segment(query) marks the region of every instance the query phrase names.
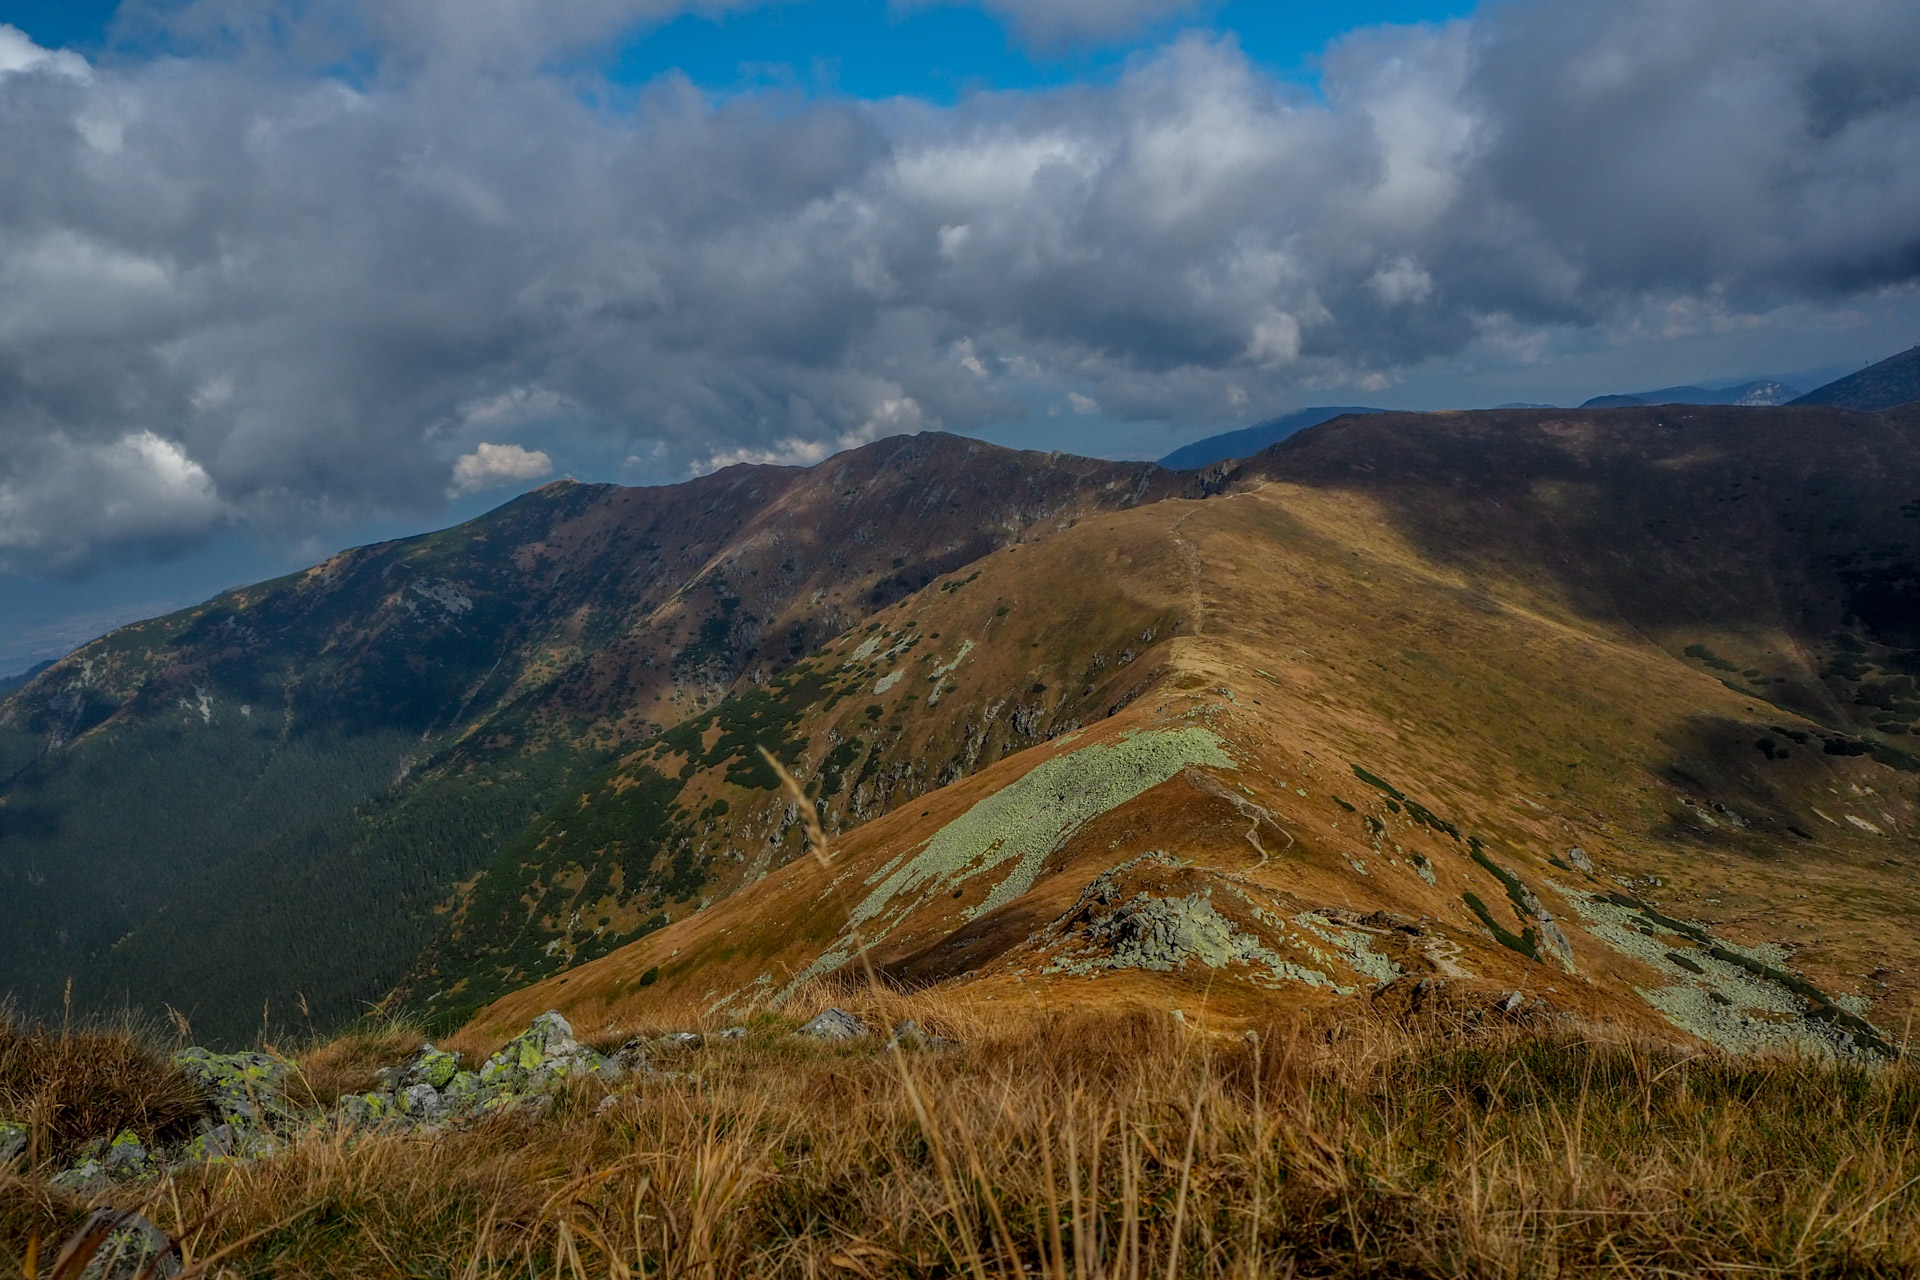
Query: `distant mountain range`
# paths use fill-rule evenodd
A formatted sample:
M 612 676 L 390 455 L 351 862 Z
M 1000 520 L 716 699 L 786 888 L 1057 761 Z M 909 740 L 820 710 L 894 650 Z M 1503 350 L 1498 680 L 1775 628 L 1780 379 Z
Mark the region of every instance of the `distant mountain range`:
M 1799 398 L 1793 403 L 1807 405 L 1826 405 L 1863 410 L 1880 410 L 1920 400 L 1920 346 L 1916 346 L 1858 372 L 1829 383 Z
M 1776 380 L 1753 380 L 1722 388 L 1710 388 L 1688 385 L 1624 394 L 1605 395 L 1592 398 L 1582 404 L 1580 408 L 1609 408 L 1656 404 L 1725 405 L 1733 406 L 1766 407 L 1787 404 L 1801 394 L 1797 388 Z
M 1160 459 L 1161 466 L 1176 470 L 1192 470 L 1230 459 L 1248 457 L 1298 432 L 1347 414 L 1372 414 L 1383 410 L 1358 406 L 1322 406 L 1305 408 L 1243 428 L 1210 436 L 1181 447 Z
M 1789 404 L 1822 404 L 1865 410 L 1888 408 L 1920 398 L 1920 346 L 1803 395 L 1797 387 L 1777 379 L 1754 379 L 1726 386 L 1681 385 L 1642 391 L 1595 396 L 1580 404 L 1581 409 L 1616 408 L 1664 404 L 1749 407 L 1771 407 Z M 1303 430 L 1347 414 L 1373 414 L 1384 410 L 1362 406 L 1320 406 L 1305 408 L 1242 428 L 1209 436 L 1176 449 L 1159 460 L 1161 466 L 1177 470 L 1194 470 L 1232 459 L 1246 458 Z M 1517 401 L 1496 405 L 1496 410 L 1549 409 L 1560 407 L 1546 403 Z

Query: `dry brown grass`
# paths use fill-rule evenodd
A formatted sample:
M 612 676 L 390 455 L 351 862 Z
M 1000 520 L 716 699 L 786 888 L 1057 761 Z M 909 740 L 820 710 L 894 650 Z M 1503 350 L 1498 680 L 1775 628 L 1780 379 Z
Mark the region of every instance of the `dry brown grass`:
M 55 1027 L 22 1021 L 0 1008 L 0 1116 L 28 1126 L 34 1135 L 34 1156 L 51 1161 L 68 1160 L 87 1140 L 131 1130 L 148 1142 L 175 1140 L 188 1134 L 207 1106 L 197 1086 L 170 1065 L 167 1053 L 137 1027 L 110 1023 L 83 1027 Z
M 376 1087 L 379 1069 L 407 1061 L 427 1040 L 417 1027 L 400 1021 L 361 1026 L 292 1057 L 295 1067 L 286 1085 L 289 1098 L 298 1107 L 332 1107 L 348 1094 L 368 1092 Z
M 245 1276 L 656 1277 L 1039 1275 L 1065 1280 L 1184 1276 L 1345 1275 L 1910 1275 L 1920 1271 L 1920 1074 L 1903 1064 L 1873 1072 L 1807 1060 L 1744 1062 L 1556 1028 L 1351 1021 L 1339 1026 L 1278 1025 L 1251 1039 L 1183 1028 L 1161 1014 L 1017 1013 L 996 1033 L 950 1002 L 885 996 L 883 1012 L 977 1034 L 962 1050 L 892 1056 L 874 1044 L 824 1047 L 763 1027 L 745 1041 L 710 1044 L 596 1115 L 605 1089 L 581 1086 L 544 1118 L 500 1118 L 466 1131 L 357 1139 L 317 1131 L 272 1160 L 191 1170 L 115 1197 L 186 1233 L 191 1258 L 262 1232 L 213 1272 Z M 14 1249 L 31 1189 L 16 1178 L 0 1195 Z

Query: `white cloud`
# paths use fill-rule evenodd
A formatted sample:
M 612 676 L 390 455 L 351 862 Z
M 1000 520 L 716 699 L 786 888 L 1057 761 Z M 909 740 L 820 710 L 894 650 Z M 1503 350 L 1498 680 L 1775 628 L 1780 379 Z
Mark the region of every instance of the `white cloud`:
M 455 460 L 448 497 L 456 497 L 503 485 L 529 482 L 552 474 L 553 466 L 550 456 L 542 451 L 530 451 L 517 444 L 497 444 L 481 442 L 474 451 Z
M 11 73 L 40 71 L 82 80 L 88 76 L 90 68 L 84 59 L 68 50 L 52 51 L 39 46 L 20 29 L 0 22 L 0 77 Z
M 33 443 L 29 455 L 10 459 L 11 474 L 0 478 L 0 568 L 36 564 L 67 572 L 83 571 L 102 548 L 183 546 L 198 541 L 228 514 L 207 471 L 177 442 L 142 429 L 103 442 L 78 442 L 59 432 Z
M 448 477 L 448 440 L 578 437 L 581 457 L 635 458 L 629 477 L 658 479 L 742 461 L 804 462 L 895 430 L 1007 428 L 1057 409 L 1096 442 L 1096 421 L 1215 424 L 1329 388 L 1382 387 L 1441 360 L 1549 364 L 1566 346 L 1743 332 L 1764 316 L 1828 317 L 1920 285 L 1920 7 L 1907 0 L 1612 0 L 1510 0 L 1454 24 L 1365 30 L 1328 49 L 1316 94 L 1270 76 L 1229 42 L 1189 34 L 1137 55 L 1109 82 L 964 97 L 955 105 L 738 94 L 716 101 L 670 76 L 612 111 L 556 51 L 677 12 L 679 0 L 591 0 L 559 10 L 527 0 L 326 0 L 286 7 L 192 0 L 167 7 L 183 57 L 87 65 L 0 27 L 0 117 L 9 122 L 0 208 L 0 521 L 9 566 L 83 563 L 100 548 L 164 551 L 229 518 L 296 540 L 331 521 L 436 512 L 452 490 L 539 478 L 472 454 Z M 1044 39 L 1091 38 L 1186 12 L 1178 0 L 979 0 Z M 307 67 L 376 67 L 352 85 Z M 1863 359 L 1912 341 L 1863 334 Z

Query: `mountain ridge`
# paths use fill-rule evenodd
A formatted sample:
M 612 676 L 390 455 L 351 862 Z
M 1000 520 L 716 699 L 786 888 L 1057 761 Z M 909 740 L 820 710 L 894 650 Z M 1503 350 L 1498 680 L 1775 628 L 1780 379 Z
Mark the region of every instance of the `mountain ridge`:
M 1305 408 L 1245 427 L 1213 435 L 1180 447 L 1158 460 L 1161 466 L 1177 470 L 1194 470 L 1229 460 L 1250 456 L 1296 433 L 1345 414 L 1381 412 L 1375 409 L 1358 406 L 1322 406 Z
M 947 436 L 896 437 L 804 469 L 742 467 L 660 491 L 555 483 L 452 531 L 366 548 L 95 642 L 1 705 L 0 911 L 17 966 L 141 1002 L 167 998 L 200 1026 L 238 1037 L 303 1001 L 330 1020 L 375 1003 L 478 1042 L 552 1004 L 589 1024 L 671 1000 L 737 1016 L 844 970 L 860 939 L 889 983 L 950 986 L 993 998 L 1208 999 L 1250 1015 L 1263 1001 L 1344 1002 L 1394 976 L 1553 991 L 1567 1011 L 1742 1046 L 1876 1054 L 1916 994 L 1897 938 L 1879 964 L 1841 920 L 1887 936 L 1912 909 L 1920 715 L 1920 409 L 1663 407 L 1347 415 L 1198 473 L 1011 451 Z M 823 881 L 761 746 L 802 779 L 846 865 Z M 118 861 L 60 862 L 74 848 L 127 851 Z M 97 919 L 47 903 L 93 902 Z
M 1920 400 L 1920 344 L 1825 385 L 1792 402 L 1808 405 L 1825 405 L 1864 410 L 1888 409 Z
M 837 836 L 832 869 L 792 857 L 730 895 L 621 947 L 499 996 L 460 1035 L 477 1050 L 551 1006 L 591 1026 L 688 1005 L 738 1020 L 815 980 L 859 982 L 849 967 L 863 948 L 885 981 L 1020 1002 L 1204 1003 L 1215 1016 L 1252 1017 L 1269 1004 L 1334 1005 L 1401 980 L 1531 992 L 1566 1012 L 1747 1050 L 1768 1047 L 1878 1056 L 1915 1002 L 1913 943 L 1898 931 L 1920 898 L 1911 862 L 1920 810 L 1910 604 L 1920 590 L 1920 415 L 1672 406 L 1594 411 L 1366 415 L 1322 425 L 1225 470 L 1221 493 L 1104 513 L 1036 547 L 986 557 L 965 589 L 923 592 L 812 658 L 806 677 L 860 692 L 795 722 L 789 759 L 832 819 L 843 791 L 828 760 L 836 742 L 900 761 L 938 748 L 954 703 L 1006 715 L 1013 688 L 1043 705 L 1090 677 L 1137 671 L 1085 715 Z M 1072 609 L 1093 600 L 1164 623 L 1125 648 L 1072 622 Z M 903 694 L 952 684 L 934 712 Z M 660 744 L 666 771 L 697 744 Z M 776 834 L 797 850 L 797 823 Z

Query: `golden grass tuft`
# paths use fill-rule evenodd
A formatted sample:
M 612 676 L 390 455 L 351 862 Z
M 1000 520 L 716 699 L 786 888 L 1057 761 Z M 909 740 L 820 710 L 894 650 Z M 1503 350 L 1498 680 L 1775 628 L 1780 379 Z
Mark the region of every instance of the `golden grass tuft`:
M 42 1161 L 67 1161 L 89 1140 L 131 1130 L 147 1143 L 166 1142 L 186 1136 L 208 1105 L 197 1085 L 171 1065 L 168 1054 L 139 1028 L 129 1023 L 58 1027 L 23 1021 L 0 1009 L 0 1117 L 26 1126 L 33 1132 L 33 1156 Z

